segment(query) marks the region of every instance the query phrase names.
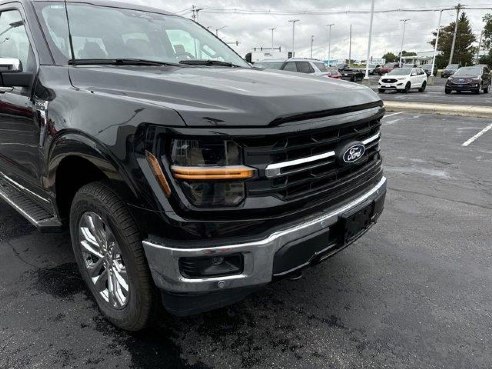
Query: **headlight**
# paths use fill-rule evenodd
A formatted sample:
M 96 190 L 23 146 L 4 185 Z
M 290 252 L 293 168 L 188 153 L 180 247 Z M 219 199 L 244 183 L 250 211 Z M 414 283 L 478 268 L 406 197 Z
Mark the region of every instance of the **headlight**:
M 239 205 L 245 199 L 245 188 L 244 181 L 255 176 L 255 169 L 242 165 L 242 150 L 234 141 L 222 141 L 206 142 L 197 140 L 177 139 L 172 141 L 171 150 L 171 156 L 173 176 L 177 179 L 185 195 L 194 206 L 201 207 L 226 207 Z

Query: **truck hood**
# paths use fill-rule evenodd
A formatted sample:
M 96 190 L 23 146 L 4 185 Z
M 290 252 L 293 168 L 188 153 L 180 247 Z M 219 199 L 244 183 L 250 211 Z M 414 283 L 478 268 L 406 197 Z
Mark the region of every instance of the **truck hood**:
M 74 87 L 91 91 L 96 94 L 117 96 L 122 99 L 139 101 L 143 104 L 151 104 L 174 110 L 181 115 L 186 125 L 196 127 L 222 126 L 227 127 L 261 127 L 268 126 L 273 122 L 308 113 L 339 110 L 348 107 L 380 102 L 379 97 L 369 88 L 349 82 L 335 80 L 324 77 L 314 77 L 295 73 L 239 68 L 207 67 L 195 67 L 89 66 L 70 67 L 70 76 Z

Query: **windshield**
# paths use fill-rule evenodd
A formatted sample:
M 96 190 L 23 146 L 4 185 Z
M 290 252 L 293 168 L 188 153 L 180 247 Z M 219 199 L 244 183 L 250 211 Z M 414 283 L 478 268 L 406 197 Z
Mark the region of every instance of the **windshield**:
M 409 68 L 397 68 L 399 69 L 393 69 L 390 73 L 389 71 L 388 75 L 410 75 L 411 71 L 411 69 Z
M 101 60 L 112 59 L 139 59 L 165 63 L 178 63 L 193 60 L 210 60 L 229 63 L 243 67 L 250 67 L 245 61 L 226 45 L 209 32 L 190 20 L 171 15 L 167 15 L 151 12 L 83 4 L 68 4 L 68 12 L 74 52 L 74 59 L 83 60 L 97 59 Z M 69 40 L 65 9 L 63 3 L 37 3 L 38 9 L 41 13 L 50 46 L 67 60 L 72 59 Z
M 317 68 L 322 72 L 326 72 L 328 71 L 326 65 L 324 63 L 320 62 L 316 62 L 314 63 Z
M 459 69 L 455 72 L 454 76 L 472 76 L 476 77 L 482 74 L 482 70 L 481 67 L 464 67 Z
M 280 70 L 280 69 L 284 63 L 283 61 L 279 62 L 258 62 L 254 64 L 255 67 L 267 69 L 271 69 Z
M 458 69 L 458 65 L 456 64 L 451 64 L 453 65 L 449 65 L 445 68 L 448 69 L 452 69 L 450 70 L 457 69 Z

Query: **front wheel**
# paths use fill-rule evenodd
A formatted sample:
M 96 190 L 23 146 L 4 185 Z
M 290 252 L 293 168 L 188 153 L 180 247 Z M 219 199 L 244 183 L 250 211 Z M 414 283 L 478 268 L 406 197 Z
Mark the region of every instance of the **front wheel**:
M 405 87 L 404 91 L 402 92 L 407 93 L 410 91 L 411 87 L 411 83 L 409 82 L 408 82 Z
M 422 86 L 421 87 L 420 89 L 419 87 L 419 92 L 421 92 L 421 93 L 425 91 L 426 87 L 426 82 L 423 82 Z
M 445 94 L 451 94 L 451 90 L 449 89 L 445 89 Z
M 70 218 L 70 230 L 73 248 L 79 269 L 84 280 L 102 312 L 113 324 L 122 329 L 130 331 L 138 331 L 146 327 L 153 317 L 158 305 L 157 295 L 145 257 L 138 228 L 125 203 L 107 184 L 100 182 L 95 182 L 82 187 L 76 194 L 71 207 Z

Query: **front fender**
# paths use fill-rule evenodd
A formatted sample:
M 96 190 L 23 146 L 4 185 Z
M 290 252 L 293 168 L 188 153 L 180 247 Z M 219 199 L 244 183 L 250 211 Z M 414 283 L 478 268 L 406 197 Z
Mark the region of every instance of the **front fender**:
M 105 145 L 92 138 L 85 135 L 81 132 L 73 131 L 69 131 L 54 138 L 50 145 L 47 155 L 47 165 L 46 176 L 44 186 L 51 193 L 55 194 L 55 189 L 57 170 L 64 159 L 71 157 L 75 157 L 83 159 L 89 162 L 97 168 L 115 185 L 120 188 L 125 188 L 132 196 L 134 204 L 142 206 L 138 188 L 132 178 L 128 173 L 129 168 L 122 165 L 121 161 L 117 160 L 111 152 Z M 125 164 L 131 163 L 131 160 L 127 160 Z

